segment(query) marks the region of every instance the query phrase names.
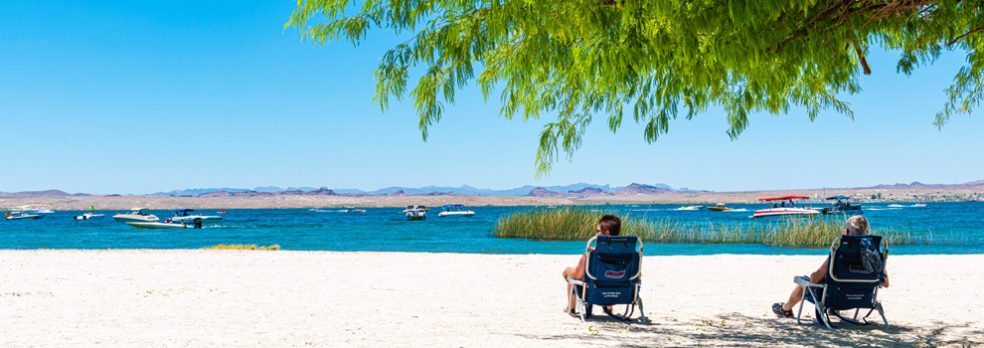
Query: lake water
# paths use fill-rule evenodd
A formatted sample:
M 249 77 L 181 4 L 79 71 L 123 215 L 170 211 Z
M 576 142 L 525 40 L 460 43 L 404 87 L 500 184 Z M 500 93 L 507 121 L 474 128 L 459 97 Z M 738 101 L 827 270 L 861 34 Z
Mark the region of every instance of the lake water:
M 437 217 L 438 210 L 432 210 L 425 221 L 406 221 L 399 208 L 370 208 L 365 214 L 325 213 L 310 212 L 306 209 L 253 209 L 229 210 L 222 222 L 206 224 L 204 229 L 140 230 L 115 221 L 110 217 L 119 211 L 105 211 L 102 220 L 74 221 L 72 217 L 83 212 L 58 211 L 39 220 L 0 221 L 0 249 L 91 249 L 146 248 L 154 249 L 199 248 L 220 244 L 277 244 L 288 250 L 444 252 L 513 254 L 576 254 L 583 251 L 584 242 L 537 241 L 495 238 L 492 233 L 496 220 L 505 215 L 535 207 L 471 207 L 478 215 L 468 218 Z M 915 235 L 929 235 L 942 242 L 938 244 L 891 247 L 892 254 L 953 254 L 984 253 L 984 202 L 929 203 L 924 207 L 916 207 L 911 203 L 862 204 L 875 232 L 882 228 L 907 231 Z M 735 212 L 675 211 L 676 205 L 615 205 L 584 208 L 618 212 L 635 217 L 645 216 L 650 219 L 672 219 L 698 228 L 708 224 L 747 224 L 770 223 L 762 219 L 750 220 L 751 211 L 763 208 L 762 204 L 748 205 L 734 204 L 729 207 L 748 210 Z M 737 254 L 823 254 L 826 250 L 777 247 L 743 244 L 645 244 L 645 252 L 650 255 Z M 151 211 L 162 218 L 174 215 L 172 211 Z M 203 214 L 214 215 L 216 210 L 201 210 Z M 827 217 L 843 221 L 844 217 Z

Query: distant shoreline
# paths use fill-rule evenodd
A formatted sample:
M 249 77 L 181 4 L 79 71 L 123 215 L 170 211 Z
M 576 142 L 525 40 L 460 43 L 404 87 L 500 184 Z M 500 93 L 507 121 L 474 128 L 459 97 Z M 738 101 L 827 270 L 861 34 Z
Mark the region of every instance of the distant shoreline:
M 177 208 L 210 209 L 349 207 L 399 207 L 416 204 L 438 206 L 449 203 L 459 203 L 471 206 L 538 206 L 632 204 L 711 204 L 759 203 L 757 198 L 786 195 L 800 195 L 812 197 L 839 195 L 855 196 L 859 202 L 952 202 L 984 200 L 984 190 L 977 188 L 947 189 L 846 189 L 778 190 L 747 192 L 672 192 L 653 194 L 623 195 L 578 195 L 568 194 L 561 196 L 512 196 L 440 195 L 289 195 L 285 194 L 247 197 L 230 196 L 222 197 L 205 197 L 138 195 L 71 195 L 51 197 L 47 196 L 0 196 L 0 209 L 25 209 L 41 207 L 57 210 L 84 210 L 92 206 L 98 210 L 121 210 L 137 207 L 153 209 L 172 209 Z

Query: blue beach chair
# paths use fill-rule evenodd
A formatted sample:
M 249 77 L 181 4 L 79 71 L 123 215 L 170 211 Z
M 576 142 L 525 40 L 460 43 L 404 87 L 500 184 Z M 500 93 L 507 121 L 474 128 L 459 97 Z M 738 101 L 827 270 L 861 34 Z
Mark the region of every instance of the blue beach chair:
M 812 283 L 808 277 L 797 277 L 793 280 L 799 285 L 804 287 L 803 300 L 811 302 L 815 305 L 816 320 L 829 329 L 833 328 L 830 315 L 834 315 L 842 322 L 858 325 L 866 325 L 873 324 L 866 319 L 875 311 L 879 312 L 885 327 L 889 326 L 881 303 L 877 299 L 878 288 L 884 280 L 884 267 L 888 252 L 887 241 L 881 249 L 882 237 L 873 235 L 844 235 L 832 242 L 827 273 L 822 284 Z M 843 317 L 840 312 L 855 309 L 852 319 Z M 801 301 L 797 315 L 797 322 L 801 324 L 801 316 L 804 301 Z M 858 315 L 862 309 L 868 309 L 867 314 L 859 322 Z
M 582 321 L 591 318 L 594 305 L 600 305 L 608 316 L 618 320 L 630 321 L 637 304 L 639 308 L 640 322 L 648 323 L 643 308 L 643 301 L 639 296 L 641 281 L 642 242 L 636 236 L 596 236 L 588 241 L 585 250 L 585 276 L 583 280 L 568 278 L 573 294 L 577 299 L 577 311 Z M 625 312 L 621 315 L 613 313 L 609 306 L 625 304 Z

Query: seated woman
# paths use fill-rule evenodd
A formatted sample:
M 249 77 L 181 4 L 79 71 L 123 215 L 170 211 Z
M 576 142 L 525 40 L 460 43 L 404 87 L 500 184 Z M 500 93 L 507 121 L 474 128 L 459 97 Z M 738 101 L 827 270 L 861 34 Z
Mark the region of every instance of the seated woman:
M 803 297 L 804 288 L 797 284 L 786 303 L 773 303 L 772 310 L 777 316 L 790 318 L 794 317 L 792 310 Z M 869 225 L 868 220 L 861 216 L 853 216 L 846 220 L 845 232 L 849 235 L 860 235 L 867 234 Z M 822 283 L 828 271 L 829 261 L 829 255 L 818 269 L 809 276 L 811 283 Z M 884 280 L 881 286 L 886 288 L 890 285 L 887 270 L 883 270 L 884 274 Z
M 562 275 L 567 286 L 567 290 L 566 294 L 567 300 L 567 307 L 563 310 L 567 313 L 576 316 L 575 309 L 574 311 L 576 298 L 572 295 L 571 286 L 567 281 L 568 278 L 579 280 L 583 280 L 585 272 L 585 255 L 582 255 L 576 267 L 566 267 Z M 596 229 L 597 235 L 604 236 L 618 236 L 620 233 L 621 220 L 617 217 L 613 215 L 604 215 L 598 222 Z

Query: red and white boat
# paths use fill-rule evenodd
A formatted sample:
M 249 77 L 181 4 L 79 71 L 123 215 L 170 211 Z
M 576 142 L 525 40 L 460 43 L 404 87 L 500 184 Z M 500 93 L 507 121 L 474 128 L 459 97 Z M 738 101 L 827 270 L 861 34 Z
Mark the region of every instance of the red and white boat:
M 820 211 L 807 207 L 795 207 L 795 200 L 802 199 L 808 199 L 811 197 L 803 196 L 782 196 L 780 197 L 776 197 L 760 198 L 759 201 L 773 202 L 780 201 L 783 206 L 778 206 L 774 203 L 772 208 L 757 210 L 754 213 L 750 218 L 760 218 L 778 216 L 807 216 L 820 214 Z M 788 201 L 788 206 L 786 203 Z

